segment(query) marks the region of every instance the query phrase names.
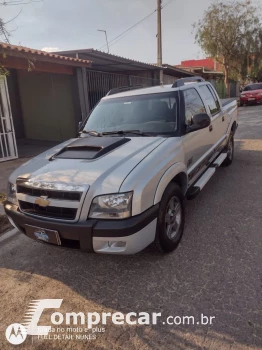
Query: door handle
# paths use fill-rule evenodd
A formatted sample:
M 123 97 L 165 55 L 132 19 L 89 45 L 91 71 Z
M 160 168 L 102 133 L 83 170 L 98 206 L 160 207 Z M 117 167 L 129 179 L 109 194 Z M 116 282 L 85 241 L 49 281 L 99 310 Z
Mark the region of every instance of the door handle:
M 211 124 L 209 127 L 209 128 L 210 133 L 213 129 L 213 126 Z
M 223 115 L 222 120 L 223 123 L 225 121 L 225 117 Z

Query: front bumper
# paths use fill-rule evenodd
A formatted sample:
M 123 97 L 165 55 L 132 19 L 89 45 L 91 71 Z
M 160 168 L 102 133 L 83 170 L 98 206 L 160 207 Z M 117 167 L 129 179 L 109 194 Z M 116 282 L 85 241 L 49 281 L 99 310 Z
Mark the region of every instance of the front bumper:
M 62 246 L 67 247 L 80 249 L 86 252 L 92 252 L 114 254 L 133 254 L 142 250 L 154 241 L 155 237 L 157 217 L 159 208 L 158 204 L 150 208 L 141 214 L 124 220 L 103 220 L 89 219 L 85 222 L 69 223 L 38 218 L 21 213 L 17 205 L 9 202 L 5 202 L 4 207 L 6 214 L 12 223 L 22 232 L 26 234 L 25 226 L 29 225 L 44 229 L 54 230 L 58 231 Z
M 250 98 L 242 98 L 241 96 L 240 101 L 243 104 L 251 104 L 262 103 L 262 97 L 255 97 L 255 98 L 250 100 Z

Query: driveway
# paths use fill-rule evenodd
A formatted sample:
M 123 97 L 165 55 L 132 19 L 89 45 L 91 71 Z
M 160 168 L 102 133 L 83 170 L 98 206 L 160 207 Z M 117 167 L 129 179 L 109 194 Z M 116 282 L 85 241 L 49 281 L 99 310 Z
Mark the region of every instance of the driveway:
M 163 320 L 170 316 L 193 316 L 198 321 L 201 314 L 215 317 L 211 325 L 190 324 L 168 325 L 161 322 L 156 325 L 122 325 L 106 324 L 104 333 L 101 327 L 95 330 L 96 340 L 70 340 L 38 339 L 30 336 L 17 348 L 26 349 L 166 349 L 175 350 L 202 349 L 226 350 L 262 349 L 262 185 L 262 106 L 239 108 L 239 126 L 236 136 L 236 148 L 234 164 L 227 168 L 220 168 L 199 196 L 193 201 L 187 202 L 187 220 L 184 237 L 178 249 L 171 254 L 162 256 L 154 252 L 151 247 L 136 256 L 109 256 L 84 254 L 78 251 L 61 249 L 34 242 L 14 230 L 0 236 L 0 349 L 14 349 L 7 341 L 4 334 L 7 326 L 16 322 L 20 323 L 32 299 L 64 299 L 59 310 L 49 310 L 43 313 L 40 324 L 50 324 L 51 312 L 58 311 L 63 314 L 67 312 L 122 312 L 126 314 L 130 312 L 161 312 Z

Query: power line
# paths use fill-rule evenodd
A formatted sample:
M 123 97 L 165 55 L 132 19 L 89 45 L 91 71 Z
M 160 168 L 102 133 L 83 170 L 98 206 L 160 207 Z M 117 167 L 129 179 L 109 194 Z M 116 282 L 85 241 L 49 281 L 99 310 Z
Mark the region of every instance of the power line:
M 133 29 L 145 20 L 154 14 L 157 10 L 156 9 L 151 13 L 135 24 L 129 28 L 113 39 L 109 41 L 109 44 L 125 34 L 126 33 Z M 106 46 L 107 45 L 103 45 L 99 50 L 100 50 Z
M 35 3 L 42 2 L 42 0 L 14 0 L 8 1 L 4 0 L 6 1 L 0 2 L 1 7 L 2 6 L 15 6 L 31 4 Z
M 169 0 L 168 2 L 163 5 L 162 6 L 162 10 L 164 8 L 172 2 L 174 0 Z
M 110 47 L 119 41 L 123 38 L 133 30 L 140 24 L 145 20 L 153 15 L 157 10 L 156 8 L 155 10 L 148 15 L 132 26 L 114 38 L 112 39 L 108 42 L 109 46 Z M 169 0 L 168 2 L 162 5 L 162 9 L 172 2 L 174 0 Z M 103 49 L 106 45 L 103 45 L 99 50 Z

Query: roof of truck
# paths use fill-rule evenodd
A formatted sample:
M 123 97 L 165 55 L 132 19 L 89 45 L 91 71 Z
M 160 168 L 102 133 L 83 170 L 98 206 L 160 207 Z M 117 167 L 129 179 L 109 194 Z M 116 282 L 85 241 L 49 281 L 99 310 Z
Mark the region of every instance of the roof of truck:
M 120 97 L 131 96 L 142 95 L 147 94 L 158 93 L 162 93 L 172 91 L 176 91 L 180 89 L 178 88 L 172 88 L 172 84 L 167 85 L 157 86 L 141 88 L 122 92 L 107 96 L 106 96 L 102 99 L 107 99 Z
M 172 84 L 166 85 L 162 85 L 150 87 L 146 87 L 138 88 L 121 92 L 105 96 L 102 100 L 122 97 L 133 96 L 151 94 L 165 93 L 166 92 L 177 91 L 186 86 L 190 85 L 194 85 L 197 83 L 191 82 L 193 83 L 188 83 L 186 84 L 182 87 L 172 87 L 173 85 Z M 198 82 L 197 85 L 202 84 L 212 84 L 208 81 Z

